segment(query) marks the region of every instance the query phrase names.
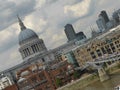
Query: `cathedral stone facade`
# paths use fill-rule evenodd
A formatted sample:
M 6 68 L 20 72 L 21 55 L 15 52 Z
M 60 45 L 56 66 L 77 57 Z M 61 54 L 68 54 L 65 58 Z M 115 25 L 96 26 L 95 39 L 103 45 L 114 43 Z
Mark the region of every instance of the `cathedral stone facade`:
M 30 58 L 34 57 L 36 55 L 41 54 L 47 51 L 47 49 L 45 45 L 43 40 L 41 39 L 39 39 L 38 35 L 32 30 L 25 27 L 23 23 L 19 17 L 18 16 L 19 23 L 21 30 L 21 31 L 19 35 L 19 46 L 20 44 L 19 52 L 20 52 L 23 59 L 24 60 L 28 60 Z

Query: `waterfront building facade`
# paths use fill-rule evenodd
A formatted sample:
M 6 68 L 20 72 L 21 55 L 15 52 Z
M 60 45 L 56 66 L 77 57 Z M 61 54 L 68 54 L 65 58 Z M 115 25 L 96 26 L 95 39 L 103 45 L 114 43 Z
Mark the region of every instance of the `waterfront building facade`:
M 93 39 L 92 39 L 86 43 L 85 43 L 82 45 L 77 47 L 73 50 L 75 57 L 76 58 L 78 62 L 81 67 L 85 67 L 83 66 L 87 64 L 85 63 L 88 61 L 95 61 L 100 59 L 101 57 L 101 59 L 108 56 L 109 55 L 116 53 L 119 53 L 120 51 L 120 26 L 119 26 L 115 28 L 114 28 L 107 32 Z
M 63 54 L 65 58 L 65 61 L 66 59 L 69 63 L 73 64 L 74 67 L 79 67 L 79 65 L 72 51 L 68 51 L 70 52 L 67 52 Z

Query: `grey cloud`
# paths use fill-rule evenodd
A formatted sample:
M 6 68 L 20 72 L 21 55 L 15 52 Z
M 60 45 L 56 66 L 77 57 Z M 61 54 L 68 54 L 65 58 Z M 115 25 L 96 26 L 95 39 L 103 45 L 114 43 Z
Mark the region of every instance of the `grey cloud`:
M 84 0 L 68 0 L 70 1 L 66 0 L 63 1 L 59 0 L 46 0 L 46 4 L 52 4 L 58 2 L 62 2 L 66 4 L 71 5 L 82 2 Z
M 57 2 L 59 0 L 46 0 L 47 5 L 48 4 L 51 4 Z
M 65 0 L 65 2 L 62 2 L 60 3 L 60 0 L 58 0 L 57 2 L 52 4 L 52 6 L 51 5 L 48 5 L 47 6 L 45 5 L 40 9 L 40 17 L 44 18 L 45 20 L 48 21 L 47 25 L 45 27 L 44 30 L 42 30 L 44 35 L 45 35 L 45 36 L 42 36 L 45 37 L 46 36 L 47 38 L 45 38 L 45 42 L 46 42 L 47 47 L 49 47 L 49 48 L 55 48 L 53 47 L 53 44 L 54 46 L 57 47 L 55 46 L 55 43 L 57 43 L 57 41 L 51 41 L 51 42 L 47 42 L 50 41 L 49 39 L 49 37 L 52 37 L 52 36 L 48 36 L 48 35 L 46 36 L 46 34 L 44 34 L 44 32 L 46 32 L 46 29 L 47 31 L 49 30 L 49 31 L 51 31 L 54 36 L 56 33 L 61 33 L 63 31 L 64 27 L 68 23 L 74 24 L 75 22 L 77 22 L 78 20 L 83 19 L 94 14 L 94 11 L 96 11 L 94 10 L 95 9 L 94 6 L 95 6 L 95 4 L 94 1 L 93 1 L 90 3 L 90 6 L 88 11 L 87 14 L 84 15 L 84 16 L 81 17 L 72 17 L 72 16 L 66 16 L 63 11 L 64 11 L 64 8 L 63 7 L 64 5 L 69 5 L 70 3 L 68 3 L 68 1 L 66 2 L 66 0 Z M 78 0 L 70 0 L 73 1 L 73 4 L 71 3 L 71 5 L 73 5 L 79 2 L 79 3 L 84 0 L 80 0 L 78 1 Z M 59 39 L 60 41 L 64 41 L 65 42 L 65 40 L 61 40 Z M 49 29 L 47 30 L 47 29 Z M 40 35 L 40 34 L 39 35 Z M 64 37 L 65 37 L 65 36 Z M 47 40 L 46 40 L 47 39 Z M 59 42 L 59 41 L 58 42 Z
M 12 37 L 12 41 L 10 37 L 9 39 L 10 40 L 8 40 L 3 43 L 2 44 L 1 46 L 0 44 L 0 54 L 3 53 L 13 47 L 17 44 L 18 44 L 18 39 L 16 37 Z
M 5 1 L 1 1 L 0 6 L 1 6 L 0 13 L 1 11 L 0 18 L 0 23 L 1 27 L 0 25 L 0 30 L 2 30 L 14 23 L 15 23 L 17 19 L 16 20 L 16 15 L 19 14 L 23 16 L 24 16 L 34 11 L 34 8 L 36 4 L 36 1 L 34 0 L 28 0 L 25 2 L 20 3 L 22 4 L 18 4 L 18 5 L 13 2 L 8 1 L 4 0 Z
M 19 46 L 15 45 L 14 46 L 5 52 L 1 53 L 0 54 L 0 70 L 4 70 L 13 66 L 23 61 L 22 60 L 22 59 L 19 52 L 17 52 L 19 51 L 15 49 Z
M 94 14 L 96 10 L 95 9 L 96 0 L 91 0 L 88 12 L 84 15 L 80 17 L 75 17 L 69 16 L 64 18 L 66 19 L 62 19 L 58 24 L 57 27 L 59 28 L 64 26 L 68 23 L 71 23 L 72 24 L 80 20 L 80 19 L 84 19 L 93 15 Z M 80 0 L 82 1 L 84 0 Z

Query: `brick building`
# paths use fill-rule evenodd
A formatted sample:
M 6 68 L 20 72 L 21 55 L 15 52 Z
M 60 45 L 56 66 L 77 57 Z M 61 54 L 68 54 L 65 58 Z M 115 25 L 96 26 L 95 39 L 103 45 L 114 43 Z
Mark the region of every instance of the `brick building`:
M 53 64 L 52 66 L 42 66 L 38 64 L 34 64 L 22 69 L 18 71 L 16 75 L 17 79 L 17 83 L 20 90 L 34 90 L 32 89 L 37 90 L 54 90 L 59 87 L 68 83 L 72 80 L 74 79 L 73 72 L 74 74 L 74 70 L 73 65 L 70 64 L 66 61 L 61 61 L 61 62 Z M 57 81 L 58 80 L 60 81 Z

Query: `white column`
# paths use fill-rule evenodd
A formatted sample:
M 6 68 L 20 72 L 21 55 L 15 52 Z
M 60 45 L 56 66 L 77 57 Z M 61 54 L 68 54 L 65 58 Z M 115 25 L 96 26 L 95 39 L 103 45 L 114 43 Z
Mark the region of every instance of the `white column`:
M 39 50 L 37 46 L 37 44 L 35 44 L 35 47 L 38 53 Z
M 28 56 L 27 48 L 26 50 L 25 48 L 26 56 Z
M 35 45 L 34 44 L 34 49 L 36 53 L 37 51 L 37 49 Z
M 29 50 L 30 49 L 26 48 L 27 55 L 31 54 L 29 52 Z
M 38 47 L 40 51 L 41 49 L 41 44 L 39 42 Z
M 26 53 L 25 50 L 23 50 L 24 54 L 25 58 L 26 57 Z
M 32 48 L 33 53 L 35 53 L 34 45 L 31 46 Z
M 39 47 L 37 42 L 36 46 L 39 52 Z
M 23 50 L 22 51 L 21 53 L 23 58 L 25 57 L 25 54 Z

